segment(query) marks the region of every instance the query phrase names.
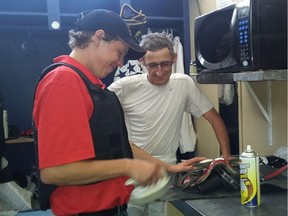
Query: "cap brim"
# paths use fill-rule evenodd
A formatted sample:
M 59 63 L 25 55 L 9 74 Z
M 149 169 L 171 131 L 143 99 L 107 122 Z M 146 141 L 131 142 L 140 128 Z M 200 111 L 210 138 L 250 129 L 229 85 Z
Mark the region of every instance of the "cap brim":
M 146 53 L 146 50 L 145 50 L 132 40 L 125 40 L 121 38 L 119 38 L 120 40 L 126 44 L 129 48 L 129 49 L 126 55 L 125 54 L 125 58 L 133 60 L 139 59 L 143 57 Z

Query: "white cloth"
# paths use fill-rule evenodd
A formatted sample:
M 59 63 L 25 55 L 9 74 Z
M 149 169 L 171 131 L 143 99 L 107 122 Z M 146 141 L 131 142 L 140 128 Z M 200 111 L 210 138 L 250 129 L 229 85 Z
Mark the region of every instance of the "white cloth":
M 185 73 L 184 66 L 183 51 L 183 47 L 180 41 L 180 38 L 177 36 L 176 36 L 173 41 L 174 41 L 174 46 L 173 48 L 175 53 L 177 53 L 177 57 L 176 61 L 173 65 L 172 69 L 172 73 L 183 73 L 183 74 Z
M 183 117 L 181 128 L 181 130 L 179 140 L 179 145 L 180 153 L 191 152 L 195 150 L 195 148 L 197 136 L 194 129 L 192 119 L 190 114 L 186 112 L 184 112 Z M 183 47 L 178 36 L 177 35 L 174 39 L 174 46 L 173 48 L 175 53 L 177 53 L 177 58 L 175 64 L 174 64 L 172 69 L 172 73 L 180 73 L 184 74 L 185 72 L 184 68 L 183 51 Z
M 219 102 L 223 104 L 229 105 L 233 103 L 233 99 L 235 94 L 234 87 L 234 85 L 232 84 L 219 84 L 218 87 L 218 94 Z
M 186 112 L 184 112 L 183 117 L 181 128 L 181 133 L 179 139 L 179 145 L 180 153 L 191 152 L 195 151 L 195 148 L 197 136 L 194 129 L 192 119 L 190 114 Z
M 147 74 L 141 74 L 123 78 L 111 84 L 108 88 L 116 93 L 121 103 L 124 110 L 129 139 L 148 153 L 154 156 L 162 157 L 163 160 L 170 163 L 176 160 L 176 152 L 179 145 L 179 139 L 184 110 L 195 117 L 199 117 L 211 109 L 212 105 L 205 95 L 202 93 L 193 80 L 187 75 L 178 73 L 174 73 L 167 84 L 163 86 L 156 86 L 150 83 L 147 79 Z

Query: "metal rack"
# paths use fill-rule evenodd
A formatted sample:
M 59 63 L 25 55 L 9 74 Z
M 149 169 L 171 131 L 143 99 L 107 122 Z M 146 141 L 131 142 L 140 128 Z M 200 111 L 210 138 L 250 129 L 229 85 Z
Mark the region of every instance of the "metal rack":
M 226 73 L 200 74 L 196 75 L 197 82 L 203 84 L 230 84 L 234 82 L 238 82 L 243 81 L 252 97 L 264 116 L 268 124 L 268 146 L 272 146 L 273 137 L 272 136 L 272 132 L 273 128 L 272 123 L 272 102 L 271 81 L 283 81 L 287 80 L 287 69 L 280 70 L 269 70 L 249 71 L 234 73 Z M 264 107 L 258 98 L 250 84 L 250 83 L 255 81 L 265 81 L 266 83 L 267 107 L 267 111 Z
M 237 73 L 233 74 L 233 81 L 263 81 L 282 80 L 287 80 L 287 69 L 282 69 L 284 70 L 268 70 L 250 71 Z
M 280 70 L 267 70 L 249 71 L 232 73 L 228 72 L 201 73 L 196 75 L 197 82 L 201 84 L 230 84 L 234 82 L 243 81 L 262 81 L 283 80 L 287 80 L 287 69 L 284 69 Z

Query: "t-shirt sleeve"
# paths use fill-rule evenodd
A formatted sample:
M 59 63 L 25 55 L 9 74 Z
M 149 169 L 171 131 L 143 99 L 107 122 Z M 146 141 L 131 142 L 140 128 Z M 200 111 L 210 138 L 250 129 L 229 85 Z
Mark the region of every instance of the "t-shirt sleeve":
M 210 101 L 206 96 L 200 89 L 196 84 L 192 78 L 188 77 L 188 87 L 186 88 L 187 90 L 187 98 L 186 107 L 185 111 L 192 114 L 194 117 L 198 118 L 208 111 L 213 108 L 213 106 Z
M 107 88 L 111 91 L 115 93 L 120 101 L 122 101 L 123 97 L 124 86 L 122 82 L 123 81 L 123 77 L 122 79 L 120 79 L 110 84 Z

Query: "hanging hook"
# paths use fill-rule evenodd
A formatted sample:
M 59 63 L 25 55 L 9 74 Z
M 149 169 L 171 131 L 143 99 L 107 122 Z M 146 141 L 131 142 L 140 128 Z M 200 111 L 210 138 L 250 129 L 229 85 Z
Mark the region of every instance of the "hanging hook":
M 26 39 L 24 41 L 21 46 L 22 48 L 22 50 L 32 52 L 37 52 L 37 50 L 36 46 L 34 42 L 31 38 L 31 33 L 29 28 L 27 28 L 27 31 L 28 35 Z
M 21 46 L 24 51 L 27 49 L 27 43 L 31 36 L 31 34 L 29 28 L 27 28 L 27 31 L 28 35 L 26 39 L 24 41 Z

